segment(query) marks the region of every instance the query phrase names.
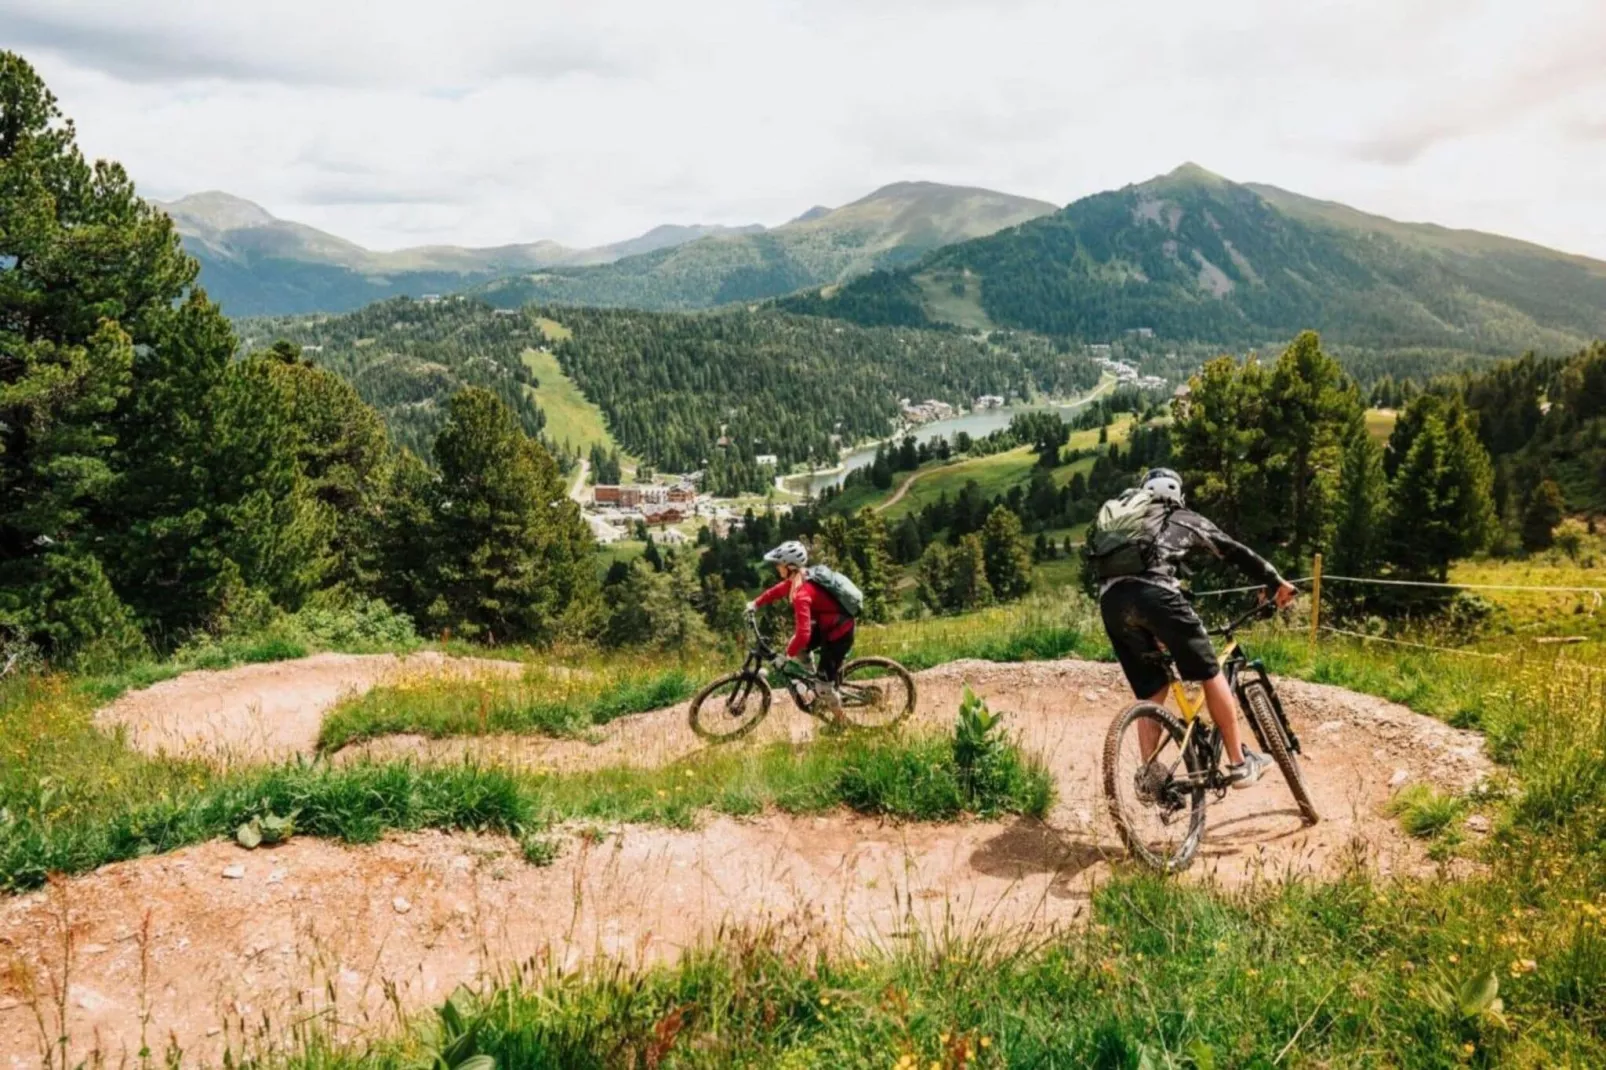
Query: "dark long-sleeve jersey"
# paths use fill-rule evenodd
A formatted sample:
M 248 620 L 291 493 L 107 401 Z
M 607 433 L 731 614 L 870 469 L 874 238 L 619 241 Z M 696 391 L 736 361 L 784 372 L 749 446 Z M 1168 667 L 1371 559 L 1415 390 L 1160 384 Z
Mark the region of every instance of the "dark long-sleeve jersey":
M 1279 586 L 1283 581 L 1275 567 L 1252 550 L 1233 539 L 1205 517 L 1188 509 L 1173 507 L 1157 501 L 1150 508 L 1163 511 L 1156 537 L 1156 561 L 1151 568 L 1141 573 L 1105 581 L 1100 590 L 1101 595 L 1113 584 L 1129 580 L 1143 581 L 1174 589 L 1179 587 L 1178 570 L 1186 558 L 1195 553 L 1206 553 L 1239 569 L 1256 582 L 1262 582 L 1271 587 Z

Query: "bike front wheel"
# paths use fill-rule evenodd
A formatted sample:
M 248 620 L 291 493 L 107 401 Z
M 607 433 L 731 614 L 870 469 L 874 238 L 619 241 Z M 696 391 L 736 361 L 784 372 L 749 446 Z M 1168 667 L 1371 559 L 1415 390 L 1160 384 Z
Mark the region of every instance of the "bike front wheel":
M 1306 825 L 1314 825 L 1320 819 L 1302 774 L 1297 755 L 1292 750 L 1281 718 L 1276 711 L 1272 697 L 1265 684 L 1257 680 L 1243 686 L 1242 697 L 1257 738 L 1276 763 L 1300 811 L 1302 819 Z
M 692 699 L 688 713 L 689 726 L 700 738 L 717 743 L 734 741 L 752 732 L 767 717 L 772 701 L 771 686 L 758 673 L 738 672 L 720 678 L 707 685 Z
M 913 713 L 917 699 L 916 686 L 912 675 L 901 665 L 890 659 L 879 657 L 867 657 L 851 661 L 844 666 L 838 691 L 841 698 L 844 717 L 853 728 L 880 730 L 889 728 L 901 722 Z
M 1114 719 L 1107 735 L 1103 761 L 1104 787 L 1111 817 L 1124 844 L 1143 863 L 1164 873 L 1179 872 L 1190 865 L 1201 844 L 1206 818 L 1206 795 L 1201 765 L 1182 722 L 1161 705 L 1138 702 Z

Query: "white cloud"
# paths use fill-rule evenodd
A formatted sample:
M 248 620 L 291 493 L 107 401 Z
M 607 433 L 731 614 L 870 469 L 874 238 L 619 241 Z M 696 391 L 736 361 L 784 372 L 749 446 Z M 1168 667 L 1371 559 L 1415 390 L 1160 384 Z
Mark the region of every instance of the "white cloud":
M 1491 229 L 1606 258 L 1606 67 L 1591 54 L 1606 35 L 1606 8 L 1596 0 L 1362 0 L 1289 4 L 1280 0 L 1156 1 L 1140 6 L 1024 0 L 705 0 L 683 3 L 352 0 L 196 6 L 181 0 L 0 0 L 0 43 L 33 59 L 76 120 L 87 153 L 121 159 L 149 193 L 163 197 L 215 187 L 377 248 L 424 242 L 487 244 L 550 237 L 576 245 L 615 240 L 662 222 L 779 222 L 816 203 L 840 204 L 887 182 L 913 177 L 989 186 L 1060 203 L 1162 172 L 1189 158 L 1239 180 L 1258 180 L 1401 217 Z

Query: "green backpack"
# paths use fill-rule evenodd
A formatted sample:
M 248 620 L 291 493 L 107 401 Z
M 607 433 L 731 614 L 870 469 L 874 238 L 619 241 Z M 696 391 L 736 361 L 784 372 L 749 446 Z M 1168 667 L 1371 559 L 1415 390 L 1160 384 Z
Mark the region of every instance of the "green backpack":
M 1133 489 L 1103 504 L 1084 545 L 1084 552 L 1098 578 L 1104 580 L 1139 574 L 1153 567 L 1157 537 L 1164 521 L 1164 512 L 1152 508 L 1158 501 L 1149 491 Z
M 844 613 L 850 617 L 857 618 L 863 607 L 863 594 L 859 587 L 847 577 L 823 565 L 814 565 L 805 570 L 806 578 L 819 586 L 830 594 Z

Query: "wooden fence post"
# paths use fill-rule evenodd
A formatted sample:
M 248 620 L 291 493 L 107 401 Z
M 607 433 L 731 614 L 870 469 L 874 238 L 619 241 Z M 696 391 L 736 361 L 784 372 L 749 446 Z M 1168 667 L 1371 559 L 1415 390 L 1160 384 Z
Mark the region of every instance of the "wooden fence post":
M 1320 621 L 1322 566 L 1322 556 L 1319 552 L 1313 556 L 1312 581 L 1312 600 L 1311 607 L 1310 640 L 1313 657 L 1317 643 Z

